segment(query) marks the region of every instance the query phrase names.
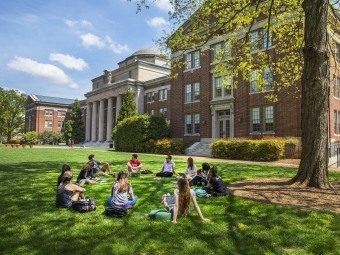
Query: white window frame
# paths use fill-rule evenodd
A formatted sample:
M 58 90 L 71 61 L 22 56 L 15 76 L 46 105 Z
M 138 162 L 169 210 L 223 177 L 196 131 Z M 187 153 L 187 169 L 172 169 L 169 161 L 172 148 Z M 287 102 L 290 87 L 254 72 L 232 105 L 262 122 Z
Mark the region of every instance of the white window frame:
M 185 69 L 188 70 L 195 68 L 201 67 L 200 66 L 200 50 L 197 50 L 186 54 L 185 57 Z
M 192 134 L 192 115 L 190 114 L 186 114 L 185 117 L 185 134 L 190 135 Z
M 194 130 L 194 134 L 199 134 L 200 132 L 200 115 L 201 114 L 198 113 L 194 114 L 194 127 L 193 125 Z
M 213 87 L 214 91 L 213 92 L 214 98 L 220 98 L 225 97 L 232 96 L 232 91 L 233 80 L 231 76 L 217 76 L 213 77 Z M 216 86 L 219 85 L 220 85 L 221 95 L 217 96 L 217 89 L 220 88 Z M 225 89 L 227 88 L 223 85 L 224 79 L 228 85 L 229 87 L 230 85 L 230 89 Z
M 264 132 L 274 132 L 274 110 L 273 106 L 264 106 Z M 270 126 L 271 126 L 271 128 L 267 128 Z
M 154 102 L 154 92 L 150 92 L 146 94 L 147 102 L 148 103 Z
M 53 109 L 45 109 L 45 116 L 53 116 Z
M 167 100 L 167 89 L 162 89 L 160 90 L 159 91 L 159 100 Z
M 52 128 L 53 127 L 53 123 L 52 120 L 45 120 L 45 128 Z
M 61 117 L 65 117 L 66 115 L 66 111 L 60 110 L 58 110 L 58 116 Z
M 254 133 L 260 133 L 261 130 L 260 129 L 261 122 L 260 113 L 260 107 L 252 107 L 251 110 L 251 132 Z M 257 128 L 254 128 L 256 124 Z
M 167 116 L 167 108 L 160 108 L 159 111 L 160 114 L 164 114 L 166 118 Z
M 274 90 L 273 89 L 273 84 L 274 80 L 273 79 L 273 75 L 270 68 L 268 67 L 262 70 L 256 69 L 251 71 L 250 84 L 250 93 L 266 92 Z M 263 91 L 258 89 L 257 83 L 260 77 L 260 72 L 262 72 L 262 76 L 263 78 L 266 82 L 266 84 Z

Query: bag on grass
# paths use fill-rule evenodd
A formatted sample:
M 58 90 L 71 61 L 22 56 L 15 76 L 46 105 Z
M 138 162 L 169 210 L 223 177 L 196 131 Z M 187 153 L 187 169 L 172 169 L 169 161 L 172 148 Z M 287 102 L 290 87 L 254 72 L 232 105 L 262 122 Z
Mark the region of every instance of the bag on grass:
M 149 219 L 158 220 L 164 220 L 171 221 L 171 212 L 170 214 L 167 210 L 163 209 L 159 209 L 157 210 L 152 210 L 149 214 Z
M 74 201 L 72 204 L 72 209 L 81 213 L 89 212 L 92 211 L 96 210 L 96 208 L 95 203 L 93 199 L 88 197 L 88 198 L 82 200 Z
M 107 207 L 104 212 L 107 216 L 121 218 L 119 217 L 124 217 L 127 213 L 127 208 L 123 207 Z
M 195 188 L 194 191 L 196 195 L 196 197 L 207 197 L 208 193 L 203 189 L 199 188 Z

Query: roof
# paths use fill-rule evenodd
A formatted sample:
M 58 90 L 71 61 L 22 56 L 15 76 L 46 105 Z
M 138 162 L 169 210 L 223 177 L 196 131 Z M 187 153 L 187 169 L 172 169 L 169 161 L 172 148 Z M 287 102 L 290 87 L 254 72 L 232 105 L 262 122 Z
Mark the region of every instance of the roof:
M 55 97 L 43 96 L 39 95 L 35 95 L 31 94 L 30 96 L 34 102 L 35 101 L 45 103 L 65 104 L 68 105 L 72 104 L 76 101 L 73 99 L 61 98 Z
M 142 49 L 141 49 L 133 53 L 131 56 L 146 55 L 155 55 L 160 56 L 161 54 L 161 53 L 158 49 L 154 48 L 144 48 Z

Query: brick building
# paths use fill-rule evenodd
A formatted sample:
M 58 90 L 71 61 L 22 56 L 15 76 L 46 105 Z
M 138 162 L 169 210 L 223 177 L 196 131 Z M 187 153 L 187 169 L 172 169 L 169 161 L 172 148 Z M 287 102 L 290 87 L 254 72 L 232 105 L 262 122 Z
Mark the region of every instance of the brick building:
M 26 111 L 25 114 L 25 132 L 34 131 L 40 133 L 46 130 L 51 131 L 60 132 L 64 131 L 66 123 L 70 117 L 70 113 L 72 109 L 72 105 L 75 100 L 73 99 L 69 99 L 36 95 L 31 94 L 28 97 L 25 104 Z

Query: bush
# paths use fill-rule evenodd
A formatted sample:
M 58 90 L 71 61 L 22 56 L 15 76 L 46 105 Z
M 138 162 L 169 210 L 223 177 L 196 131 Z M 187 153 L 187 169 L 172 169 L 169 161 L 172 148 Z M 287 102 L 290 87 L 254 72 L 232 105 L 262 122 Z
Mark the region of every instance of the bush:
M 134 116 L 123 120 L 119 122 L 113 130 L 113 134 L 112 137 L 114 141 L 114 146 L 117 151 L 136 152 L 152 152 L 154 149 L 154 141 L 161 138 L 168 136 L 169 132 L 169 128 L 164 115 L 148 115 L 144 115 Z
M 271 139 L 257 140 L 234 140 L 220 139 L 216 140 L 210 144 L 212 151 L 212 156 L 216 158 L 222 158 L 238 160 L 264 161 L 272 161 L 280 159 L 283 156 L 285 147 L 285 140 L 278 138 L 269 138 Z
M 64 136 L 61 132 L 49 131 L 45 130 L 44 132 L 40 133 L 39 133 L 38 137 L 42 144 L 46 144 L 55 145 L 61 142 L 65 141 Z
M 168 154 L 166 155 L 173 154 L 184 154 L 186 146 L 185 147 L 186 144 L 181 141 L 173 140 L 166 138 L 158 140 L 157 140 L 154 145 L 153 151 L 151 151 L 151 152 L 159 154 Z
M 31 131 L 26 133 L 22 136 L 21 141 L 21 143 L 24 144 L 37 144 L 38 142 L 38 133 L 34 131 Z

